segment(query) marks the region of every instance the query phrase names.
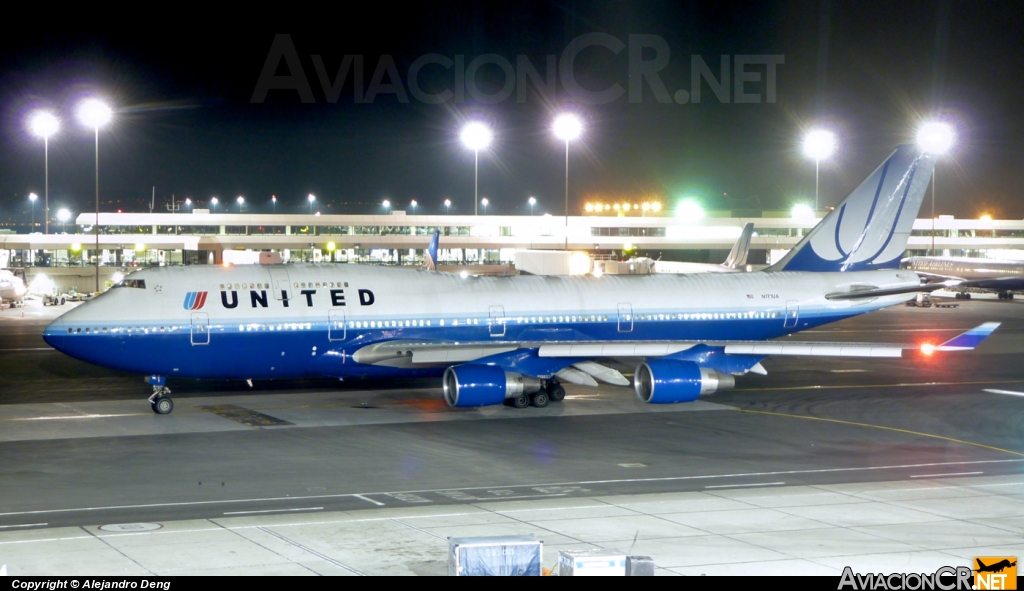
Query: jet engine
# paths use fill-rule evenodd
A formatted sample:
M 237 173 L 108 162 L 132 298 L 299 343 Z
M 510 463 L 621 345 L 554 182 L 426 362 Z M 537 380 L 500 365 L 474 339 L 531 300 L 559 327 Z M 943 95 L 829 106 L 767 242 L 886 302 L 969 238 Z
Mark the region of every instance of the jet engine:
M 542 389 L 541 379 L 513 372 L 506 372 L 499 366 L 475 364 L 466 364 L 447 368 L 443 377 L 443 390 L 445 400 L 450 407 L 476 407 L 502 404 L 505 399 L 513 399 L 538 392 Z
M 700 396 L 735 387 L 735 380 L 733 376 L 716 370 L 699 366 L 694 362 L 663 359 L 656 359 L 639 364 L 634 375 L 634 388 L 641 401 L 654 404 L 662 404 L 694 401 Z

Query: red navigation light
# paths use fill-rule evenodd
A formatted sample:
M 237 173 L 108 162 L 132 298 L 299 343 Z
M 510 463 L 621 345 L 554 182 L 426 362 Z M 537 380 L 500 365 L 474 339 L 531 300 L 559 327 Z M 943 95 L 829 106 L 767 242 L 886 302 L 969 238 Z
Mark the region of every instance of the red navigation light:
M 923 354 L 928 356 L 932 355 L 935 351 L 935 346 L 929 343 L 922 344 L 920 349 Z

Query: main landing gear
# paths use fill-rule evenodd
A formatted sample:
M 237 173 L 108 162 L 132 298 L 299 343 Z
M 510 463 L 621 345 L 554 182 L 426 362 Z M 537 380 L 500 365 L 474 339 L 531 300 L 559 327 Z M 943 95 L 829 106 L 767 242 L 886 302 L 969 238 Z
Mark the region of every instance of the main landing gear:
M 531 394 L 521 393 L 514 397 L 506 400 L 506 404 L 515 408 L 526 408 L 530 406 L 541 408 L 545 407 L 551 402 L 561 402 L 565 396 L 565 389 L 557 381 L 551 380 L 546 382 L 540 390 Z
M 166 378 L 162 376 L 148 376 L 147 381 L 153 388 L 153 392 L 148 400 L 153 411 L 158 414 L 170 414 L 175 406 L 170 396 L 171 391 L 166 385 Z
M 970 300 L 971 298 L 971 293 L 969 292 L 956 292 L 955 297 L 957 299 L 961 299 Z

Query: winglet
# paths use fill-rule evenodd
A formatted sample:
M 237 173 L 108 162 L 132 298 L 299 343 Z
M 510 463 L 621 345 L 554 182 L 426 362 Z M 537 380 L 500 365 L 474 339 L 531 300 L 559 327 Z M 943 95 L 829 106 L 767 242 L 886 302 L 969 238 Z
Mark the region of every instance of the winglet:
M 425 255 L 423 267 L 424 270 L 437 270 L 437 257 L 439 242 L 439 238 L 440 230 L 435 229 Z
M 997 329 L 1001 324 L 997 322 L 986 322 L 936 347 L 935 350 L 940 351 L 950 351 L 969 350 L 973 349 Z

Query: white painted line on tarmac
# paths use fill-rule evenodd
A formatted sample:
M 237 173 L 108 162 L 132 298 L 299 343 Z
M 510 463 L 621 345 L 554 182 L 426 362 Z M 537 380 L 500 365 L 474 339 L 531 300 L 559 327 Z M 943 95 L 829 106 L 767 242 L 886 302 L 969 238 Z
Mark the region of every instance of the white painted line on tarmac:
M 360 571 L 332 558 L 296 542 L 278 533 L 273 531 L 266 527 L 256 527 L 267 534 L 275 537 L 294 547 L 302 550 L 357 576 L 366 576 Z
M 784 475 L 811 474 L 824 474 L 869 471 L 892 470 L 902 470 L 943 466 L 960 466 L 988 464 L 1021 463 L 1024 459 L 1005 459 L 1003 460 L 982 460 L 962 462 L 940 462 L 930 463 L 805 470 L 778 471 L 768 472 L 687 476 L 652 478 L 639 478 L 547 483 L 491 485 L 470 487 L 433 489 L 421 489 L 359 493 L 360 496 L 383 494 L 416 493 L 436 493 L 455 490 L 485 490 L 499 488 L 508 488 L 568 486 L 606 484 L 686 481 L 745 477 L 750 478 Z M 276 501 L 288 501 L 353 497 L 358 495 L 351 493 L 340 493 L 329 495 L 316 495 L 302 496 L 178 502 L 39 510 L 0 513 L 0 517 L 23 515 L 37 515 L 59 513 L 90 512 L 109 510 L 122 510 L 193 506 Z M 501 496 L 494 499 L 501 500 Z
M 48 523 L 38 523 L 34 524 L 28 524 L 10 525 L 0 526 L 0 529 L 25 528 L 30 527 L 40 527 L 48 525 Z
M 705 489 L 713 489 L 736 488 L 758 487 L 777 486 L 785 485 L 785 482 L 775 482 L 771 483 L 752 483 L 740 484 L 718 485 L 705 486 Z
M 832 373 L 856 373 L 867 372 L 870 370 L 862 369 L 834 369 L 829 371 Z
M 1015 391 L 998 389 L 983 389 L 983 391 L 989 393 L 1007 395 L 1024 397 L 1024 392 Z
M 4 349 L 0 349 L 0 352 L 12 352 L 35 351 L 52 351 L 56 352 L 56 349 L 49 347 L 40 347 L 38 348 L 22 348 Z
M 313 507 L 309 508 L 302 508 L 280 509 L 257 510 L 247 511 L 225 512 L 222 515 L 237 515 L 250 514 L 275 513 L 309 511 L 316 511 L 323 510 L 325 507 Z
M 911 475 L 910 478 L 930 478 L 949 477 L 958 476 L 977 475 L 985 473 L 981 471 L 976 472 L 969 472 L 953 473 L 937 474 Z
M 385 506 L 385 503 L 374 500 L 362 495 L 358 494 L 354 494 L 350 496 L 366 501 L 378 506 Z
M 80 419 L 110 418 L 114 417 L 137 416 L 149 416 L 149 413 L 128 413 L 124 414 L 95 414 L 79 415 L 57 416 L 52 416 L 30 417 L 20 418 L 0 419 L 0 420 L 11 421 L 26 421 L 49 420 Z

